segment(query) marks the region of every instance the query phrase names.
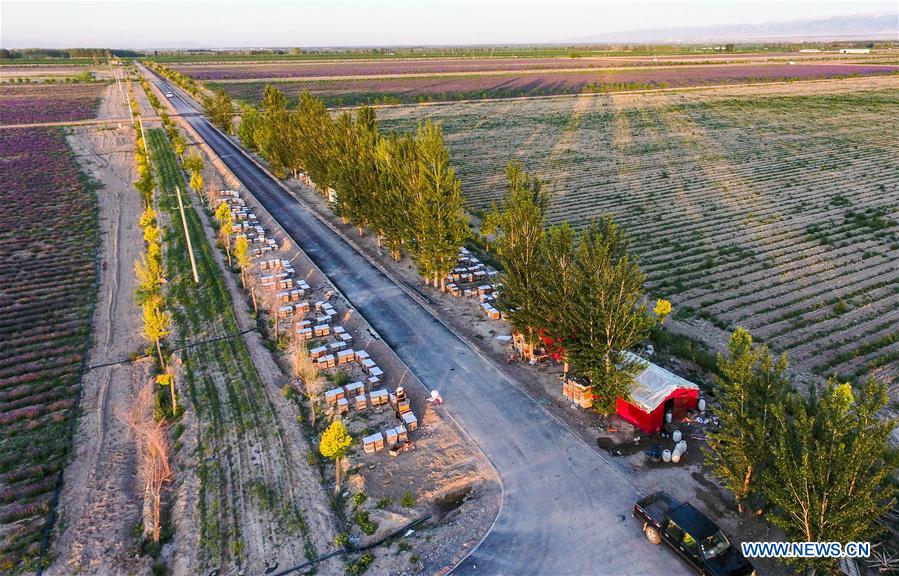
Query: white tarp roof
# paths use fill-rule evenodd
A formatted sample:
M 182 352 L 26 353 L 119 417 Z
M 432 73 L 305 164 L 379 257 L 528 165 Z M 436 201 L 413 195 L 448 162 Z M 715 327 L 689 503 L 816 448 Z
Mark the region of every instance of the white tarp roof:
M 690 389 L 698 389 L 697 385 L 659 366 L 645 360 L 629 352 L 625 352 L 629 359 L 638 359 L 647 366 L 643 372 L 636 376 L 630 388 L 630 402 L 648 412 L 652 412 L 671 394 L 679 388 Z

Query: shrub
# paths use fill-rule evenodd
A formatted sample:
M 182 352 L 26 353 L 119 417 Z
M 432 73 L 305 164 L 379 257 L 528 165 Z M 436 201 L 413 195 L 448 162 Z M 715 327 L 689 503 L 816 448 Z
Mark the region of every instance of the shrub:
M 413 508 L 416 504 L 416 497 L 410 492 L 408 491 L 403 494 L 401 502 L 402 505 L 407 508 Z

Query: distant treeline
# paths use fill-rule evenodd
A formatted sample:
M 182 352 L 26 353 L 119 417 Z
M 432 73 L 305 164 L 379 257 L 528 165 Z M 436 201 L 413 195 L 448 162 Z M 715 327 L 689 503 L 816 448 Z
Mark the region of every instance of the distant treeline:
M 53 49 L 28 48 L 30 49 L 0 49 L 0 60 L 13 60 L 17 59 L 24 60 L 53 59 L 94 58 L 100 59 L 114 57 L 138 57 L 143 55 L 139 52 L 128 50 L 118 50 L 94 48 Z
M 753 43 L 729 43 L 721 45 L 699 44 L 631 44 L 625 43 L 599 44 L 476 46 L 352 48 L 270 48 L 218 50 L 212 49 L 160 50 L 135 51 L 129 50 L 90 48 L 52 49 L 31 48 L 27 49 L 0 49 L 0 60 L 20 59 L 24 60 L 115 57 L 134 58 L 149 56 L 160 62 L 206 62 L 240 60 L 297 60 L 432 58 L 516 58 L 610 56 L 634 54 L 647 55 L 686 54 L 724 52 L 735 53 L 758 52 L 788 52 L 808 48 L 831 50 L 843 48 L 867 48 L 882 49 L 899 47 L 899 41 L 870 41 L 857 41 Z

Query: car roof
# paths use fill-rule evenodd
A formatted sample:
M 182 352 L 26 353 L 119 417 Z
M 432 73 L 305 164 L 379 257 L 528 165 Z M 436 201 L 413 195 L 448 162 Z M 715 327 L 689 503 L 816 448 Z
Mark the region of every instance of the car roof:
M 670 511 L 668 515 L 670 519 L 686 532 L 697 539 L 702 539 L 712 535 L 720 529 L 712 522 L 708 518 L 689 503 L 684 503 Z

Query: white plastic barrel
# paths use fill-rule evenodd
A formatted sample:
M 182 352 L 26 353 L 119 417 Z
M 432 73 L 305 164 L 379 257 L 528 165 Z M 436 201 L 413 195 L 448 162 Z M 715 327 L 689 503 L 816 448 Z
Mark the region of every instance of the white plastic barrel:
M 698 408 L 701 413 L 704 413 L 706 409 L 706 402 L 704 398 L 700 398 L 698 401 Z
M 679 463 L 681 458 L 681 455 L 676 451 L 672 454 L 671 458 L 671 462 L 674 463 Z
M 662 453 L 662 458 L 663 462 L 667 463 L 671 461 L 672 457 L 671 451 L 667 449 L 664 449 Z
M 665 415 L 665 422 L 667 423 L 671 423 L 672 421 L 672 413 L 670 412 L 666 412 Z
M 672 438 L 675 443 L 679 443 L 680 442 L 682 438 L 682 434 L 680 430 L 675 430 L 672 435 Z

